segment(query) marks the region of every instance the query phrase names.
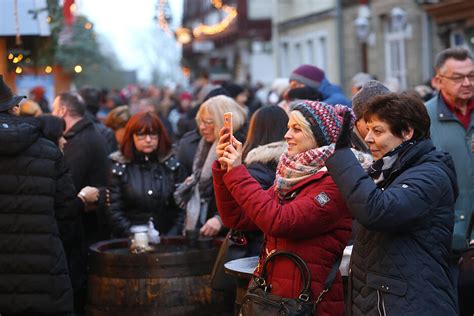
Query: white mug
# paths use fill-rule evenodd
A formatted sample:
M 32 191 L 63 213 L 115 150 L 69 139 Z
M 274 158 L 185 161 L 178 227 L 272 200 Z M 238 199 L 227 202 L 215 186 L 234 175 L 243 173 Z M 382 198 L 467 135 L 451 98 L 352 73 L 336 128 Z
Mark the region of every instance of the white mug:
M 146 232 L 138 232 L 140 233 L 135 233 L 134 236 L 135 242 L 137 247 L 143 248 L 147 248 L 148 246 L 148 236 Z

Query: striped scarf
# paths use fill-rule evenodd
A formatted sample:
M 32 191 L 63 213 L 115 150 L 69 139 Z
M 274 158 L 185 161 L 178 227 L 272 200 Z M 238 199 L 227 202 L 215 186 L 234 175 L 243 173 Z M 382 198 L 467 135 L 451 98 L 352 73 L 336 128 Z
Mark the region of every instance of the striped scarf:
M 326 160 L 334 153 L 334 144 L 330 144 L 330 145 L 308 150 L 290 157 L 285 153 L 281 155 L 278 166 L 274 186 L 275 186 L 275 190 L 280 197 L 285 196 L 290 191 L 292 187 L 300 181 L 316 173 L 325 167 Z

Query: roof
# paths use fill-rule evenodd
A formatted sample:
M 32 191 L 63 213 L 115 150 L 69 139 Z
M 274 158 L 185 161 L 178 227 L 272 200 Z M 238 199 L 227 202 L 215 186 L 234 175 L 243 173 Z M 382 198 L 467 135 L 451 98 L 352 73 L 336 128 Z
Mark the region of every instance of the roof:
M 46 0 L 17 0 L 18 4 L 18 16 L 20 35 L 50 36 L 50 28 L 47 21 L 48 13 Z M 16 36 L 16 20 L 14 6 L 15 0 L 1 0 L 0 21 L 0 36 Z

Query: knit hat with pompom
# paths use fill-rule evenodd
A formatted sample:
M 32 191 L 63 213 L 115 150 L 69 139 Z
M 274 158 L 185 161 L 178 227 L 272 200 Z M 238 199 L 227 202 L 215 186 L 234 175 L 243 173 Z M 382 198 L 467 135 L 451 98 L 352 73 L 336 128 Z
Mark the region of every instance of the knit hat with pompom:
M 299 111 L 304 117 L 310 125 L 311 130 L 319 147 L 328 145 L 332 143 L 335 143 L 340 133 L 342 126 L 344 114 L 349 111 L 352 117 L 351 124 L 352 129 L 355 119 L 352 111 L 350 108 L 343 105 L 330 105 L 323 102 L 303 100 L 304 101 L 297 101 L 291 105 L 290 111 Z

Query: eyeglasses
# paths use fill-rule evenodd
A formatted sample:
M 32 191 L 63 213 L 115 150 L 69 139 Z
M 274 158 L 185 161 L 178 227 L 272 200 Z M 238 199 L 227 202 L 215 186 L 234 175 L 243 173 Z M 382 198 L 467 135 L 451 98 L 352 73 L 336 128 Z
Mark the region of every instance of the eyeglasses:
M 474 75 L 473 73 L 469 73 L 471 74 L 463 75 L 447 76 L 441 75 L 439 74 L 438 76 L 452 81 L 457 84 L 464 82 L 466 77 L 470 82 L 474 82 Z
M 154 140 L 158 139 L 159 135 L 156 133 L 152 134 L 150 133 L 137 133 L 135 134 L 138 140 L 145 140 L 148 135 L 150 138 L 150 139 Z
M 209 127 L 214 125 L 214 121 L 212 120 L 206 120 L 196 119 L 197 124 L 199 127 L 202 123 L 205 127 Z

